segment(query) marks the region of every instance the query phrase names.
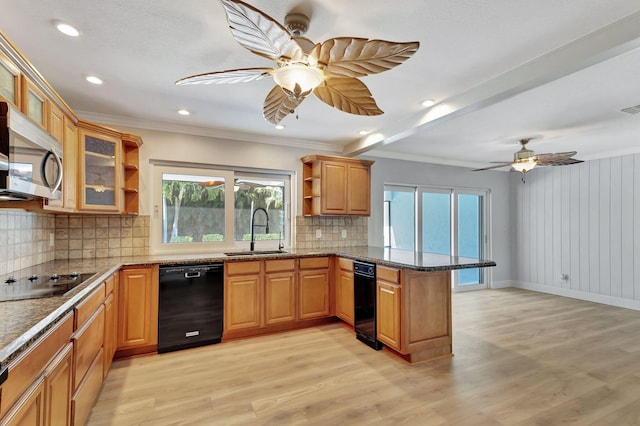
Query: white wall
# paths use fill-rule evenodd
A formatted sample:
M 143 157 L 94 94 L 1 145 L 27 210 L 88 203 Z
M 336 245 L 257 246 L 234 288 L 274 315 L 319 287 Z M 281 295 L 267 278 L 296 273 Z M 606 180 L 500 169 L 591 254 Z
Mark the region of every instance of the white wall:
M 640 264 L 640 153 L 586 162 L 571 166 L 534 169 L 527 177 L 525 184 L 517 185 L 514 192 L 517 254 L 514 286 L 637 309 L 640 309 L 640 268 L 633 265 Z M 562 273 L 568 275 L 568 280 L 561 280 Z
M 490 225 L 493 238 L 490 258 L 496 262 L 497 266 L 492 269 L 492 281 L 494 285 L 501 282 L 510 282 L 512 275 L 512 219 L 510 182 L 518 178 L 513 174 L 494 171 L 475 172 L 465 168 L 408 161 L 368 157 L 376 161 L 372 168 L 371 216 L 369 220 L 369 245 L 383 246 L 382 228 L 383 224 L 383 215 L 384 185 L 389 183 L 396 184 L 428 185 L 455 188 L 490 189 Z

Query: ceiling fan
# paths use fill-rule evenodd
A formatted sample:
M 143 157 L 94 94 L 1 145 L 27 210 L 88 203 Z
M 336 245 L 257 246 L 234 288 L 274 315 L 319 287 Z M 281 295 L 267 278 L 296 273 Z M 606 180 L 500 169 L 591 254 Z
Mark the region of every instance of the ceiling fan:
M 576 151 L 556 153 L 534 154 L 534 152 L 526 147 L 532 138 L 525 138 L 518 140 L 522 148 L 514 154 L 514 160 L 511 162 L 491 162 L 496 164 L 488 167 L 472 170 L 477 171 L 487 170 L 510 166 L 512 171 L 516 171 L 524 174 L 537 166 L 557 166 L 574 164 L 583 162 L 584 161 L 571 158 L 578 153 Z
M 246 68 L 199 74 L 177 80 L 176 85 L 199 84 L 226 84 L 246 82 L 272 77 L 277 84 L 266 97 L 263 108 L 263 116 L 269 122 L 275 125 L 288 115 L 293 113 L 303 100 L 312 93 L 323 102 L 342 111 L 356 115 L 371 116 L 383 114 L 366 86 L 358 77 L 383 72 L 403 63 L 419 49 L 419 42 L 398 43 L 389 41 L 347 37 L 332 38 L 316 44 L 303 36 L 309 24 L 309 17 L 300 13 L 290 13 L 285 18 L 286 28 L 259 10 L 239 0 L 220 0 L 225 10 L 232 34 L 239 44 L 257 55 L 274 61 L 278 66 L 267 68 Z

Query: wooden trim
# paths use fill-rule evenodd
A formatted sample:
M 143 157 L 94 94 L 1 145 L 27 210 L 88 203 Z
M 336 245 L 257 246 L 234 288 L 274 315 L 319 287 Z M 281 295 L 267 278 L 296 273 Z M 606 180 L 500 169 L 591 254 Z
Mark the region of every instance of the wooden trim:
M 315 154 L 311 154 L 313 155 L 308 155 L 301 158 L 301 161 L 305 163 L 309 162 L 318 161 L 337 161 L 346 163 L 363 165 L 367 166 L 371 166 L 375 161 L 356 158 L 349 157 L 331 156 Z

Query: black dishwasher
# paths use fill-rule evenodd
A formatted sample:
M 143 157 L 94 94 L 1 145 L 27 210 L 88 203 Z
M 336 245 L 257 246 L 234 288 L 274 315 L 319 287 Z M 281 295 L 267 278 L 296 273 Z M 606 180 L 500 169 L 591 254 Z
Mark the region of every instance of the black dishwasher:
M 180 264 L 162 265 L 159 269 L 159 307 L 158 330 L 158 352 L 162 353 L 221 342 L 223 327 L 223 310 L 224 270 L 223 263 L 210 263 L 208 264 Z
M 383 345 L 377 338 L 377 323 L 376 312 L 377 308 L 376 297 L 376 264 L 354 261 L 354 327 L 357 339 L 363 342 L 374 349 L 378 350 L 382 349 Z

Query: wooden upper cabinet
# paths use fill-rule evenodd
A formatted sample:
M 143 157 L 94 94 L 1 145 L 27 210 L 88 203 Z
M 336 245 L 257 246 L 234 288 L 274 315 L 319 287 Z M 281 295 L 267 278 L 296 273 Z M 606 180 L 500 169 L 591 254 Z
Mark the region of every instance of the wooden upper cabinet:
M 142 144 L 142 140 L 139 136 L 131 134 L 123 133 L 121 138 L 122 140 L 122 176 L 123 176 L 121 188 L 122 194 L 122 213 L 127 214 L 138 214 L 139 210 L 139 148 Z
M 121 141 L 119 133 L 81 120 L 78 124 L 79 130 L 79 157 L 78 192 L 79 210 L 83 210 L 107 212 L 120 212 L 122 170 L 120 166 L 121 160 Z
M 21 102 L 21 74 L 18 68 L 0 51 L 0 99 L 12 103 L 16 108 L 20 108 Z
M 373 161 L 350 158 L 315 155 L 311 155 L 302 158 L 303 168 L 303 215 L 308 216 L 331 215 L 345 216 L 349 215 L 370 216 L 370 169 Z
M 33 121 L 45 129 L 47 129 L 48 121 L 48 101 L 44 93 L 32 82 L 24 75 L 22 75 L 22 112 Z

